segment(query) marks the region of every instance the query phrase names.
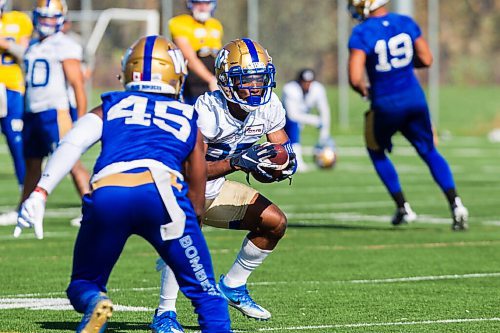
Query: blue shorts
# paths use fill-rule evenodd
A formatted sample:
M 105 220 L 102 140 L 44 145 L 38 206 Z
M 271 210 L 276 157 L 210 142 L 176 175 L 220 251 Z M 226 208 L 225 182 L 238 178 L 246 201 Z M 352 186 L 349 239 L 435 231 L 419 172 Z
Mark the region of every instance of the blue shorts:
M 288 136 L 291 143 L 293 144 L 300 143 L 300 134 L 301 128 L 300 124 L 286 117 L 286 123 L 284 129 Z
M 434 148 L 433 132 L 429 110 L 422 91 L 416 90 L 412 90 L 403 94 L 393 95 L 377 99 L 372 104 L 372 110 L 366 114 L 365 123 L 365 135 L 367 147 L 373 150 L 386 150 L 390 152 L 392 149 L 392 137 L 397 132 L 401 132 L 404 137 L 420 152 L 424 153 Z
M 60 140 L 72 127 L 72 121 L 68 110 L 59 110 L 51 109 L 37 113 L 26 113 L 24 116 L 24 127 L 23 131 L 24 153 L 25 158 L 42 158 L 47 156 L 56 149 Z
M 7 99 L 7 115 L 0 119 L 1 128 L 1 132 L 6 136 L 12 135 L 15 136 L 19 135 L 22 131 L 23 127 L 23 120 L 24 102 L 23 95 L 19 92 L 6 89 Z

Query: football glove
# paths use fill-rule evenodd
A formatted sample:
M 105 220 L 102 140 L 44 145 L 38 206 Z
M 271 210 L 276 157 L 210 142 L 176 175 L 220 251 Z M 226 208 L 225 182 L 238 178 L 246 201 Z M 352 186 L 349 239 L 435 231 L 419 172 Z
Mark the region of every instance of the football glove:
M 240 168 L 242 170 L 247 173 L 256 172 L 264 174 L 269 174 L 263 170 L 264 167 L 273 169 L 277 167 L 271 163 L 265 161 L 270 158 L 274 157 L 278 154 L 271 144 L 266 143 L 264 144 L 251 146 L 248 150 L 242 152 L 230 158 L 230 165 L 232 169 Z
M 291 176 L 296 172 L 297 168 L 297 164 L 296 157 L 295 153 L 289 153 L 289 163 L 286 168 L 282 170 L 282 172 L 281 176 L 276 179 L 275 181 L 282 181 L 286 179 L 291 179 Z
M 22 203 L 17 222 L 14 232 L 14 237 L 19 237 L 22 232 L 23 228 L 33 228 L 36 238 L 43 239 L 43 219 L 45 210 L 46 198 L 44 194 L 34 190 L 26 200 Z

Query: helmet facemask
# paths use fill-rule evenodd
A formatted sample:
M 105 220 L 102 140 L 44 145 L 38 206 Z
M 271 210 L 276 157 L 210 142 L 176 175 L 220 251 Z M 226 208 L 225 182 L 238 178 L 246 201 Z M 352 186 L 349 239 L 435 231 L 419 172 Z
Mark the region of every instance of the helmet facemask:
M 228 101 L 238 104 L 242 109 L 248 112 L 255 111 L 259 106 L 267 104 L 270 100 L 272 95 L 272 89 L 276 87 L 275 76 L 276 71 L 271 59 L 265 49 L 259 44 L 249 39 L 240 39 L 228 43 L 219 53 L 216 60 L 216 75 L 218 82 L 218 86 Z

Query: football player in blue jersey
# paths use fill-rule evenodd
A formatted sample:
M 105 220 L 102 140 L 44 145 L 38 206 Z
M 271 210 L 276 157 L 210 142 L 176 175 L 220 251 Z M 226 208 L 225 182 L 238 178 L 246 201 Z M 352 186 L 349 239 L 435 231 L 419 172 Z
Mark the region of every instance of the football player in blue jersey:
M 173 43 L 160 36 L 148 36 L 140 39 L 127 50 L 122 61 L 122 81 L 126 91 L 102 94 L 102 104 L 80 119 L 61 143 L 50 159 L 36 188 L 22 206 L 14 236 L 18 237 L 24 227 L 33 227 L 37 238 L 43 238 L 42 222 L 46 198 L 84 151 L 100 140 L 103 147 L 94 167 L 94 173 L 91 181 L 92 192 L 83 198 L 83 218 L 74 249 L 73 270 L 67 294 L 75 310 L 85 314 L 76 332 L 102 333 L 114 307 L 106 294 L 106 285 L 110 274 L 128 238 L 134 234 L 141 236 L 151 244 L 172 269 L 184 294 L 189 298 L 194 306 L 202 332 L 213 333 L 231 332 L 227 302 L 217 290 L 210 255 L 197 220 L 204 213 L 204 195 L 206 180 L 206 167 L 202 137 L 196 125 L 198 115 L 190 105 L 180 103 L 178 99 L 187 69 L 182 53 Z
M 16 11 L 4 11 L 8 0 L 0 0 L 0 132 L 4 134 L 8 146 L 13 160 L 18 184 L 21 191 L 23 187 L 26 170 L 23 152 L 23 145 L 22 136 L 25 86 L 22 68 L 22 62 L 24 53 L 28 45 L 33 28 L 32 22 L 28 15 L 24 13 Z M 0 215 L 0 225 L 15 225 L 17 218 L 17 211 L 11 211 Z
M 397 205 L 397 209 L 392 220 L 393 226 L 416 220 L 416 215 L 412 210 L 403 193 L 396 170 L 385 151 L 391 152 L 392 146 L 391 138 L 398 130 L 412 144 L 423 161 L 427 164 L 434 179 L 445 195 L 449 203 L 453 219 L 452 230 L 463 230 L 467 228 L 468 211 L 457 194 L 452 172 L 447 162 L 435 147 L 430 115 L 424 93 L 414 73 L 414 68 L 429 67 L 432 63 L 432 56 L 429 46 L 422 36 L 419 26 L 412 18 L 389 12 L 385 6 L 390 0 L 349 0 L 349 9 L 353 17 L 361 21 L 353 30 L 349 42 L 349 78 L 352 88 L 365 98 L 371 100 L 371 110 L 365 115 L 365 136 L 368 153 L 376 171 Z M 369 87 L 365 79 L 365 69 L 368 75 Z

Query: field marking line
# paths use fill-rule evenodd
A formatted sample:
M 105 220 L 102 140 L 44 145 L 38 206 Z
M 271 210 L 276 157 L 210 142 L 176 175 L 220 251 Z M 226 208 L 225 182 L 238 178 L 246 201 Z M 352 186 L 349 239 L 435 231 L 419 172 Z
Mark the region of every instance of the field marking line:
M 384 322 L 380 323 L 364 323 L 342 324 L 338 324 L 307 326 L 278 327 L 274 328 L 266 328 L 252 329 L 252 331 L 257 331 L 261 332 L 268 331 L 295 330 L 304 330 L 323 329 L 346 328 L 372 327 L 393 326 L 403 326 L 426 325 L 442 324 L 465 323 L 477 322 L 496 321 L 500 321 L 500 318 L 496 317 L 491 318 L 465 318 L 449 319 L 435 320 L 413 321 Z M 236 330 L 233 332 L 250 332 L 247 330 Z
M 420 276 L 394 278 L 376 279 L 363 279 L 343 280 L 321 281 L 315 281 L 311 280 L 307 281 L 299 281 L 295 280 L 291 281 L 277 281 L 249 282 L 248 285 L 253 286 L 281 285 L 286 284 L 382 284 L 387 283 L 412 282 L 446 280 L 468 279 L 479 278 L 491 278 L 500 277 L 500 272 L 494 272 L 490 273 L 481 273 L 459 274 Z M 62 292 L 29 293 L 27 294 L 22 294 L 0 295 L 1 298 L 39 297 L 40 296 L 54 296 L 66 293 Z M 113 288 L 109 289 L 110 292 L 145 291 L 152 291 L 159 290 L 159 286 L 154 287 L 119 288 Z

